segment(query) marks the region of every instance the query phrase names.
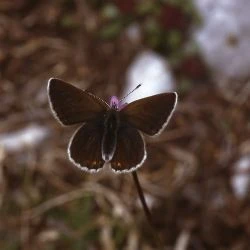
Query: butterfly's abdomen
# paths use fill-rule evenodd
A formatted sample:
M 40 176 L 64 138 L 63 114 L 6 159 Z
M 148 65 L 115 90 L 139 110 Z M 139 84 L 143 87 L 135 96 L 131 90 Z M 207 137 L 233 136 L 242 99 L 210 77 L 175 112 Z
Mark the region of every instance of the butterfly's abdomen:
M 112 109 L 108 111 L 105 117 L 104 126 L 104 132 L 102 142 L 102 156 L 103 160 L 107 162 L 111 160 L 114 154 L 116 147 L 117 136 L 117 132 L 119 127 L 119 118 L 118 113 L 116 110 Z

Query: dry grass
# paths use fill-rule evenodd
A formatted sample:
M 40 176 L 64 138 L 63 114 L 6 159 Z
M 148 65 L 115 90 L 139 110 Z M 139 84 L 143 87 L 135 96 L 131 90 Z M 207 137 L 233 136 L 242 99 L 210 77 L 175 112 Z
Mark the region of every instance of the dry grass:
M 98 37 L 98 31 L 101 26 L 101 16 L 100 12 L 81 1 L 31 1 L 27 0 L 11 1 L 0 1 L 0 101 L 0 135 L 19 131 L 32 124 L 38 125 L 48 130 L 48 136 L 35 144 L 20 141 L 20 148 L 12 151 L 0 146 L 0 241 L 1 249 L 9 250 L 20 249 L 64 249 L 111 250 L 115 249 L 138 250 L 153 249 L 154 244 L 151 230 L 146 221 L 138 199 L 132 179 L 130 175 L 115 175 L 106 170 L 94 175 L 83 173 L 71 165 L 67 158 L 66 149 L 68 141 L 74 128 L 61 128 L 50 113 L 46 93 L 47 80 L 51 77 L 59 77 L 83 88 L 87 88 L 104 99 L 111 95 L 120 93 L 125 82 L 124 76 L 126 68 L 136 53 L 146 46 L 144 41 L 131 42 L 124 32 L 112 40 L 103 40 Z M 195 84 L 180 95 L 178 108 L 168 128 L 160 137 L 155 139 L 147 138 L 149 158 L 138 172 L 155 220 L 157 234 L 162 238 L 166 249 L 184 250 L 189 249 L 224 249 L 239 250 L 248 248 L 250 233 L 250 197 L 248 193 L 241 199 L 235 195 L 230 181 L 235 174 L 235 162 L 250 153 L 249 98 L 249 84 L 241 84 L 241 88 L 231 89 L 228 84 L 210 84 L 204 85 Z

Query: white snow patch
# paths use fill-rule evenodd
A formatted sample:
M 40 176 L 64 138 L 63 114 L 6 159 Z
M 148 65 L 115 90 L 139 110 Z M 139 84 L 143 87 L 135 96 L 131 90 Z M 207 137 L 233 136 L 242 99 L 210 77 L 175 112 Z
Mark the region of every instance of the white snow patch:
M 250 155 L 248 155 L 243 157 L 236 163 L 235 168 L 235 173 L 231 180 L 231 184 L 234 192 L 237 197 L 241 199 L 245 197 L 248 191 L 248 190 L 250 183 L 250 173 L 249 175 L 250 169 Z
M 127 77 L 127 83 L 124 91 L 124 95 L 125 95 L 139 84 L 141 83 L 142 85 L 139 89 L 134 92 L 125 99 L 125 102 L 131 102 L 135 100 L 160 93 L 174 91 L 175 87 L 174 81 L 170 71 L 169 66 L 166 60 L 158 54 L 152 51 L 147 50 L 140 53 L 136 57 L 130 66 L 127 72 L 126 79 Z
M 0 146 L 4 148 L 6 151 L 10 151 L 11 152 L 21 150 L 25 147 L 33 147 L 39 144 L 42 140 L 46 138 L 48 134 L 48 129 L 44 127 L 38 125 L 32 124 L 22 129 L 1 135 L 0 136 Z
M 249 75 L 250 61 L 250 53 L 248 53 L 250 46 L 250 24 L 249 20 L 250 6 L 250 0 L 222 0 L 218 1 L 210 0 L 195 0 L 195 3 L 204 21 L 204 25 L 195 33 L 195 37 L 207 62 L 217 75 L 228 77 L 245 77 Z M 234 37 L 237 42 L 235 45 L 230 45 L 229 41 L 230 37 Z

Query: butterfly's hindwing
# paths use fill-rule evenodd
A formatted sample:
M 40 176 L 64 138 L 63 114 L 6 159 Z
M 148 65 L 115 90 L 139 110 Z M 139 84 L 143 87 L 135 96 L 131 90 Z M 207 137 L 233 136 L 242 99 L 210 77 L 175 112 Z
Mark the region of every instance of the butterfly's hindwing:
M 103 133 L 104 129 L 102 124 L 99 120 L 94 122 L 89 122 L 85 124 L 77 130 L 75 134 L 73 135 L 68 147 L 68 152 L 70 160 L 77 166 L 82 169 L 91 172 L 95 172 L 102 168 L 104 164 L 104 160 L 102 158 L 102 143 Z
M 146 158 L 146 153 L 145 144 L 141 134 L 134 128 L 126 124 L 121 124 L 118 130 L 117 137 L 116 149 L 113 157 L 111 161 L 111 167 L 114 171 L 119 173 L 126 172 L 134 171 L 135 170 L 142 165 Z

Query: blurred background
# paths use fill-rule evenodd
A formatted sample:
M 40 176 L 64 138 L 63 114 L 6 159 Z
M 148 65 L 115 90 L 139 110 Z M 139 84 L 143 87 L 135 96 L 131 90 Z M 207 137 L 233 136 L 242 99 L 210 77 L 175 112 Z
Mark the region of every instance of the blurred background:
M 209 249 L 232 250 L 249 249 L 250 237 L 250 196 L 249 192 L 250 176 L 250 25 L 249 20 L 250 0 L 185 0 L 154 1 L 120 0 L 107 1 L 101 0 L 0 0 L 0 249 L 7 250 L 25 249 L 122 250 L 145 250 L 156 249 L 152 232 L 143 213 L 131 174 L 117 175 L 107 170 L 94 174 L 82 172 L 70 163 L 66 155 L 67 144 L 76 127 L 62 128 L 50 113 L 46 92 L 47 82 L 50 77 L 57 77 L 89 91 L 108 101 L 111 95 L 122 96 L 141 82 L 143 86 L 129 96 L 128 101 L 166 91 L 178 91 L 179 103 L 167 129 L 157 138 L 147 138 L 148 159 L 138 172 L 156 226 L 154 231 L 164 242 L 162 249 L 177 250 L 205 250 Z

